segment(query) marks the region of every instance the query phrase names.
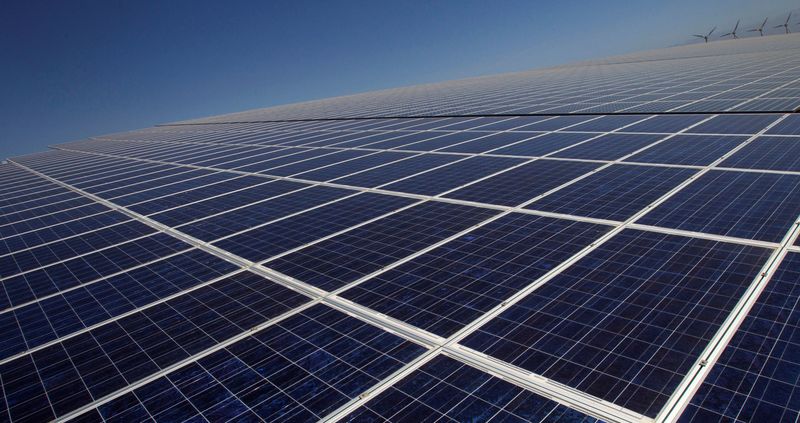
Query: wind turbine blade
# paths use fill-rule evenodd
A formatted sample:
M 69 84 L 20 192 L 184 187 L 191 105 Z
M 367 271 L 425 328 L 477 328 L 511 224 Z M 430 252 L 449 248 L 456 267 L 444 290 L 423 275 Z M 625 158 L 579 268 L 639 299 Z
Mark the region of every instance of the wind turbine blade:
M 694 37 L 702 38 L 706 38 L 705 37 L 704 35 L 693 34 Z
M 778 25 L 776 26 L 772 27 L 774 28 L 780 28 L 785 26 L 783 25 Z
M 760 30 L 757 28 L 753 28 L 755 29 L 748 29 L 747 32 L 755 32 Z
M 760 28 L 764 29 L 763 28 L 765 25 L 768 19 L 769 18 L 765 18 L 765 19 L 762 23 L 760 27 Z
M 737 22 L 734 28 L 733 32 L 735 33 L 738 28 L 740 21 L 741 20 L 737 20 Z

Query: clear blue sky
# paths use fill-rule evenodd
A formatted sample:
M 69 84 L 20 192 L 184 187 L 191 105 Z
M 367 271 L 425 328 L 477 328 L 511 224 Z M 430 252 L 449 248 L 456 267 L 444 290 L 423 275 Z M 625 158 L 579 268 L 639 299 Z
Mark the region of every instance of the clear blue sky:
M 164 122 L 391 87 L 527 69 L 604 56 L 686 43 L 690 35 L 717 25 L 731 28 L 739 16 L 748 27 L 768 16 L 771 24 L 798 4 L 790 0 L 737 0 L 487 1 L 390 2 L 386 1 L 143 1 L 40 1 L 10 0 L 3 3 L 0 24 L 0 158 L 46 149 L 46 145 L 105 133 L 145 127 Z

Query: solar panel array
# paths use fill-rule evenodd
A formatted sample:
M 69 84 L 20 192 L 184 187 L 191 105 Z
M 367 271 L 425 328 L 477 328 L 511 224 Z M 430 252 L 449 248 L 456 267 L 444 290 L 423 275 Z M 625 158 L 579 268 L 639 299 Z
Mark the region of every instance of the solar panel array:
M 799 37 L 776 36 L 656 51 L 540 71 L 397 90 L 177 123 L 57 145 L 51 151 L 14 158 L 0 166 L 0 377 L 2 421 L 664 421 L 785 421 L 799 418 L 800 341 L 795 339 L 800 263 L 800 114 Z

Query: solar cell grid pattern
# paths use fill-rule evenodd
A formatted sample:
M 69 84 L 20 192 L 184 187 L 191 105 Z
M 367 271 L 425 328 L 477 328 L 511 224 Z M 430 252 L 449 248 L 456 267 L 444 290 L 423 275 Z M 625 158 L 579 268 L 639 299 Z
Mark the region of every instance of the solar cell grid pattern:
M 0 421 L 33 422 L 66 419 L 73 421 L 664 421 L 671 400 L 678 403 L 672 421 L 794 421 L 798 416 L 794 309 L 800 261 L 796 222 L 800 216 L 800 120 L 794 112 L 800 102 L 800 36 L 789 35 L 690 45 L 534 71 L 396 89 L 181 122 L 56 145 L 49 151 L 10 159 L 0 170 Z M 708 367 L 701 361 L 716 351 Z

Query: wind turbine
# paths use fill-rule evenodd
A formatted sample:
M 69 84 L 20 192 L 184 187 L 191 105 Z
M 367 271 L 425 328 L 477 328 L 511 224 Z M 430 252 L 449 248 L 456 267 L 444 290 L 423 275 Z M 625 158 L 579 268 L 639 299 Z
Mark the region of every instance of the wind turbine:
M 737 39 L 738 38 L 737 33 L 738 28 L 740 21 L 741 20 L 737 20 L 737 22 L 734 28 L 731 32 L 722 35 L 719 37 L 725 37 L 731 35 L 732 35 L 733 39 Z
M 713 29 L 708 32 L 709 33 L 705 35 L 693 34 L 694 37 L 696 37 L 704 39 L 705 43 L 708 43 L 708 40 L 711 34 L 715 31 L 716 27 L 716 25 Z
M 789 26 L 789 21 L 791 17 L 792 13 L 790 12 L 784 24 L 778 25 L 773 28 L 779 28 L 783 27 L 785 29 L 785 33 L 788 34 L 790 33 Z
M 765 19 L 759 27 L 747 30 L 749 31 L 747 32 L 759 32 L 760 36 L 763 36 L 763 29 L 767 21 L 767 18 L 765 18 Z

